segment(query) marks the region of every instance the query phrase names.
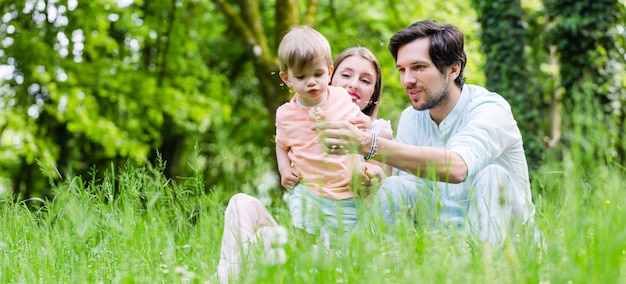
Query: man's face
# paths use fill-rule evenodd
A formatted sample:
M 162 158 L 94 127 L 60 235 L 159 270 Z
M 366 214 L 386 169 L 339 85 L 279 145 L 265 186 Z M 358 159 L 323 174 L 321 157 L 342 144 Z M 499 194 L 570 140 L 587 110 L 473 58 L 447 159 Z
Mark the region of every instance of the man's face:
M 414 108 L 418 110 L 424 110 L 434 108 L 442 104 L 449 96 L 449 87 L 451 80 L 439 71 L 430 58 L 429 51 L 430 39 L 426 37 L 417 39 L 400 47 L 397 54 L 396 67 L 399 72 L 402 85 L 409 97 Z

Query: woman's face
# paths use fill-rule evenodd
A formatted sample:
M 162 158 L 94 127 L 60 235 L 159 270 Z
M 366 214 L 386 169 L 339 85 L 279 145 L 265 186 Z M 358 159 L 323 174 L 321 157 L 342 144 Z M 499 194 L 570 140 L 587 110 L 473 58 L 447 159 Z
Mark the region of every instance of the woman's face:
M 372 63 L 366 59 L 359 56 L 354 55 L 344 59 L 338 66 L 335 66 L 336 70 L 331 82 L 331 85 L 345 88 L 351 96 L 353 101 L 363 110 L 368 104 L 374 92 L 377 75 L 374 67 Z

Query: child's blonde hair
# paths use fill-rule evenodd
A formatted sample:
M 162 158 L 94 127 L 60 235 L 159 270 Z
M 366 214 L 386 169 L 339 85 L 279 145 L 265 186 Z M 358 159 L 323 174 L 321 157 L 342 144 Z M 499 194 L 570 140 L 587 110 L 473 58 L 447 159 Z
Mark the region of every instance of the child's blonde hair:
M 283 37 L 278 48 L 278 55 L 280 71 L 286 72 L 290 69 L 295 70 L 299 70 L 308 66 L 317 60 L 322 59 L 328 63 L 328 67 L 332 65 L 332 57 L 330 44 L 324 36 L 316 30 L 306 26 L 295 26 Z

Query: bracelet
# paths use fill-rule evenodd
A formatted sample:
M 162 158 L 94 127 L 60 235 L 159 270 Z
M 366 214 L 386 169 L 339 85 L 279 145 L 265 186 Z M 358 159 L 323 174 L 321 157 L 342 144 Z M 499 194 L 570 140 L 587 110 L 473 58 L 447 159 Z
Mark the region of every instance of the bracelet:
M 378 135 L 376 133 L 372 132 L 372 135 L 370 147 L 367 156 L 365 156 L 365 160 L 369 160 L 373 158 L 376 154 L 377 150 L 377 137 Z

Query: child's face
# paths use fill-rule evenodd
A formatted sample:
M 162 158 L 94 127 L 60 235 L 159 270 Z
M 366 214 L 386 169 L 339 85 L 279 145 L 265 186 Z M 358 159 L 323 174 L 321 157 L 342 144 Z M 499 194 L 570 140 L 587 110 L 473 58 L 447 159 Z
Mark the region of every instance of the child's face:
M 353 101 L 358 104 L 361 110 L 368 106 L 368 104 L 374 92 L 377 77 L 377 73 L 372 63 L 363 57 L 354 55 L 346 58 L 336 67 L 337 69 L 332 79 L 331 85 L 345 88 L 351 96 Z
M 326 95 L 331 75 L 333 70 L 333 66 L 328 64 L 326 60 L 320 59 L 313 62 L 307 66 L 299 70 L 288 69 L 287 74 L 280 72 L 280 77 L 288 86 L 293 88 L 298 95 L 301 103 L 307 106 L 313 106 L 322 102 Z

